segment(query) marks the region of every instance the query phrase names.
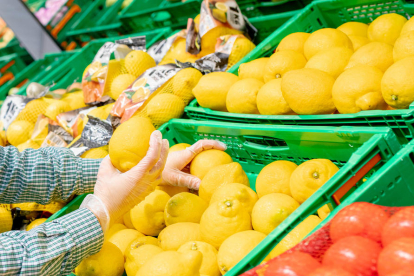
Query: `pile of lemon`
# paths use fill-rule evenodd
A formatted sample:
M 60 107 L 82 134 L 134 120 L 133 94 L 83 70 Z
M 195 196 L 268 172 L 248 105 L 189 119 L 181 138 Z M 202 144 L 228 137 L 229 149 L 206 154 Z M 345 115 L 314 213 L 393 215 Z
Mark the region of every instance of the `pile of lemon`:
M 320 187 L 338 171 L 338 167 L 328 159 L 313 159 L 298 165 L 289 161 L 276 161 L 264 167 L 258 175 L 255 186 L 256 192 L 250 186 L 254 187 L 240 164 L 233 161 L 232 157 L 224 152 L 212 149 L 203 152 L 196 156 L 190 165 L 190 173 L 202 179 L 198 193 L 181 187 L 160 186 L 126 214 L 121 221 L 115 224 L 106 232 L 103 248 L 99 253 L 85 260 L 74 270 L 78 276 L 87 275 L 122 275 L 124 268 L 128 276 L 147 276 L 202 275 L 217 276 L 225 274 L 243 258 Z M 311 215 L 289 233 L 270 254 L 268 258 L 279 255 L 294 246 L 319 224 L 330 211 L 325 207 L 317 212 L 319 216 Z M 188 144 L 178 144 L 170 148 L 170 153 L 188 147 Z M 116 155 L 110 159 L 119 167 Z
M 241 65 L 239 69 L 239 76 L 223 73 L 214 73 L 204 76 L 193 90 L 200 106 L 219 111 L 226 111 L 234 113 L 273 115 L 286 115 L 295 114 L 304 115 L 341 113 L 345 114 L 368 110 L 405 109 L 414 101 L 414 80 L 411 76 L 414 68 L 414 19 L 407 20 L 404 16 L 393 13 L 380 16 L 368 25 L 363 23 L 355 22 L 345 23 L 337 28 L 323 28 L 310 34 L 301 32 L 293 33 L 283 38 L 272 56 L 258 59 Z

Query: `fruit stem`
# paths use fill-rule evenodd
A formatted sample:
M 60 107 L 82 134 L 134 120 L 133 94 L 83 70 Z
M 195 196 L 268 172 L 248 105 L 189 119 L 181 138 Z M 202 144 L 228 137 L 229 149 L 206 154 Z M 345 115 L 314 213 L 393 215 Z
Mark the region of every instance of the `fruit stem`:
M 276 79 L 277 79 L 281 78 L 281 74 L 276 74 Z
M 228 207 L 231 207 L 232 206 L 232 202 L 230 201 L 225 201 L 225 205 Z
M 196 243 L 192 243 L 191 250 L 197 250 L 197 246 Z
M 397 101 L 398 100 L 398 96 L 396 95 L 392 95 L 391 97 L 393 101 Z
M 315 171 L 312 175 L 314 179 L 318 179 L 319 177 L 319 173 Z

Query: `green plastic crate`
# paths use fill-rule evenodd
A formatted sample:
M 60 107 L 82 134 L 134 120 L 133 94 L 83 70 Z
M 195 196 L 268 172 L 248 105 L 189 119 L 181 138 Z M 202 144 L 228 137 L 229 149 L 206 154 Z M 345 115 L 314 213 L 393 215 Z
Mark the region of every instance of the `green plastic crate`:
M 208 139 L 220 140 L 228 145 L 226 152 L 231 155 L 234 161 L 240 163 L 249 178 L 251 188 L 255 190 L 255 179 L 263 167 L 276 160 L 288 160 L 299 164 L 305 161 L 316 158 L 326 158 L 331 160 L 340 167 L 339 171 L 320 189 L 294 212 L 243 260 L 225 275 L 237 275 L 249 268 L 258 264 L 263 250 L 275 245 L 275 241 L 280 239 L 304 219 L 309 212 L 315 213 L 317 209 L 328 202 L 335 204 L 339 202 L 370 183 L 383 181 L 376 172 L 383 168 L 387 163 L 401 148 L 394 133 L 388 128 L 319 127 L 252 125 L 210 122 L 178 119 L 173 119 L 159 129 L 163 134 L 163 138 L 168 139 L 171 146 L 178 143 L 187 143 L 192 144 L 199 140 Z M 62 216 L 76 209 L 82 201 L 84 195 L 77 198 L 48 220 L 49 221 Z
M 271 55 L 278 44 L 286 35 L 296 32 L 311 32 L 324 27 L 337 27 L 345 22 L 352 21 L 368 22 L 384 13 L 395 12 L 407 16 L 414 14 L 414 5 L 401 0 L 384 1 L 372 0 L 348 0 L 346 1 L 336 0 L 314 2 L 308 6 L 270 35 L 237 64 L 228 71 L 236 74 L 241 63 L 247 62 L 261 57 Z M 354 114 L 316 115 L 269 115 L 239 114 L 215 111 L 207 108 L 203 108 L 198 105 L 197 100 L 193 100 L 185 109 L 186 115 L 190 118 L 198 120 L 214 120 L 230 122 L 265 124 L 298 125 L 319 125 L 336 126 L 340 125 L 359 126 L 384 126 L 391 127 L 397 135 L 401 143 L 406 143 L 414 137 L 414 109 L 396 110 L 386 110 L 364 111 Z
M 1 48 L 0 49 L 0 56 L 3 56 L 13 54 L 17 54 L 21 56 L 29 55 L 26 49 L 20 45 L 19 40 L 18 42 L 17 38 L 13 38 L 5 47 Z
M 0 58 L 0 71 L 1 75 L 0 76 L 0 83 L 4 84 L 3 79 L 11 74 L 14 76 L 18 74 L 18 73 L 26 68 L 26 64 L 23 60 L 22 57 L 17 54 L 10 54 L 12 55 L 8 55 L 1 57 Z

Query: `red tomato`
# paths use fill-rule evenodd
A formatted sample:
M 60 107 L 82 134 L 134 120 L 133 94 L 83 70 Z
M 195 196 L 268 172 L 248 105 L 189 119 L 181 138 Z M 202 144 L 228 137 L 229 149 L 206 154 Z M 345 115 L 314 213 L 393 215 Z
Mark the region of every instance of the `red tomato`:
M 338 267 L 326 266 L 321 266 L 313 271 L 313 272 L 308 275 L 311 276 L 353 276 L 355 275 L 343 269 Z
M 388 245 L 395 240 L 404 237 L 410 237 L 414 238 L 414 206 L 410 206 L 412 207 L 407 207 L 395 213 L 386 223 L 383 228 L 382 233 L 382 243 L 384 247 Z
M 349 236 L 354 236 L 356 235 L 368 238 L 381 243 L 381 232 L 384 225 L 390 216 L 378 206 L 370 203 L 362 202 L 358 202 L 350 205 L 341 210 L 332 220 L 330 227 L 330 234 L 331 238 L 334 243 L 340 239 Z
M 395 273 L 396 274 L 408 273 L 410 272 L 414 274 L 414 238 L 409 238 L 405 237 L 396 240 L 392 242 L 383 249 L 379 256 L 378 261 L 378 272 L 380 276 L 388 276 Z
M 321 266 L 321 265 L 318 261 L 308 254 L 300 252 L 295 252 L 291 253 L 287 253 L 282 255 L 274 261 L 269 262 L 269 265 L 264 273 L 264 276 L 305 276 L 309 275 L 312 271 Z
M 357 276 L 370 276 L 375 274 L 377 270 L 377 266 L 376 265 L 379 254 L 381 250 L 381 246 L 376 242 L 370 239 L 359 236 L 350 236 L 341 239 L 328 248 L 323 257 L 322 265 L 331 266 L 344 269 Z

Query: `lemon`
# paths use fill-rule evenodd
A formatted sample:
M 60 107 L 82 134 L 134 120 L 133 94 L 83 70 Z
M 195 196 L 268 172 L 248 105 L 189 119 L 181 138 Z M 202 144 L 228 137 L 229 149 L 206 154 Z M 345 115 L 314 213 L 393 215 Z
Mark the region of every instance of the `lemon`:
M 27 224 L 26 231 L 29 231 L 38 226 L 44 223 L 45 221 L 46 223 L 47 218 L 38 218 L 40 219 L 36 219 L 33 221 L 28 225 Z
M 187 192 L 183 192 L 185 193 L 180 193 L 170 198 L 165 207 L 164 216 L 165 222 L 167 226 L 180 222 L 190 222 L 199 223 L 202 215 L 208 206 L 206 202 L 198 196 Z
M 320 52 L 314 55 L 306 64 L 305 68 L 309 68 L 318 69 L 325 72 L 329 74 L 333 77 L 336 78 L 343 72 L 349 61 L 354 52 L 351 49 L 342 47 L 335 47 Z
M 121 230 L 127 229 L 127 228 L 124 224 L 118 223 L 114 224 L 105 232 L 105 241 L 109 239 L 111 237 L 117 232 Z
M 292 174 L 290 180 L 290 185 L 291 193 L 293 198 L 300 203 L 302 203 L 314 193 L 318 189 L 326 183 L 339 169 L 333 162 L 327 159 L 314 159 L 305 162 L 298 166 L 298 167 Z
M 129 212 L 125 213 L 122 219 L 123 219 L 123 222 L 126 227 L 130 229 L 135 229 L 135 227 L 133 225 L 131 217 L 131 211 L 127 211 Z
M 124 269 L 124 257 L 121 251 L 116 246 L 109 242 L 104 242 L 101 250 L 96 254 L 89 257 L 81 262 L 78 267 L 75 268 L 75 274 L 78 276 L 119 276 L 123 275 Z
M 346 34 L 348 36 L 352 35 L 356 36 L 367 37 L 368 27 L 368 25 L 364 23 L 358 22 L 346 22 L 337 28 L 337 30 L 339 30 Z
M 239 232 L 227 238 L 221 245 L 217 255 L 218 265 L 223 276 L 227 272 L 239 262 L 267 236 L 260 232 L 252 230 L 247 231 Z
M 363 65 L 359 65 L 347 70 L 340 75 L 333 86 L 332 93 L 334 103 L 340 113 L 345 114 L 368 110 L 376 110 L 381 109 L 385 110 L 387 106 L 382 96 L 381 89 L 381 80 L 383 75 L 382 71 L 375 67 Z
M 414 100 L 414 78 L 412 78 L 412 73 L 414 69 L 414 57 L 408 57 L 398 61 L 391 66 L 389 68 L 384 74 L 381 84 L 381 89 L 383 97 L 386 103 L 390 106 L 397 109 L 407 109 Z
M 122 172 L 127 171 L 139 163 L 146 154 L 148 150 L 150 137 L 152 133 L 155 129 L 150 120 L 147 118 L 135 116 L 120 125 L 114 132 L 109 143 L 109 155 L 113 165 Z
M 108 242 L 110 242 L 115 245 L 121 250 L 122 254 L 124 254 L 126 249 L 130 245 L 132 241 L 139 237 L 144 237 L 144 234 L 141 233 L 136 230 L 132 229 L 122 229 L 124 230 L 120 230 L 115 233 L 109 238 L 108 237 Z
M 49 103 L 44 100 L 44 98 L 40 99 L 36 99 L 29 102 L 25 107 L 18 115 L 15 120 L 16 121 L 26 121 L 30 122 L 34 124 L 36 123 L 39 115 L 41 114 L 45 114 L 46 110 L 47 106 L 48 108 Z
M 414 40 L 414 31 L 410 31 L 400 36 L 396 41 L 393 50 L 393 55 L 394 61 L 397 61 L 410 56 L 414 56 L 414 45 L 413 47 Z
M 199 271 L 201 275 L 204 274 L 210 276 L 221 276 L 220 271 L 217 262 L 217 250 L 211 245 L 207 243 L 200 241 L 191 241 L 182 245 L 177 251 L 183 253 L 190 251 L 198 251 L 203 255 L 201 266 Z
M 317 212 L 320 219 L 323 220 L 327 217 L 328 217 L 331 211 L 327 204 L 325 205 L 320 208 L 319 208 Z
M 178 151 L 184 150 L 192 145 L 185 143 L 180 143 L 175 145 L 174 145 L 169 148 L 169 153 L 175 152 Z
M 227 69 L 228 70 L 234 65 L 238 62 L 250 52 L 255 48 L 255 46 L 250 40 L 243 36 L 236 38 L 236 39 L 231 50 L 228 60 Z
M 164 191 L 165 192 L 171 197 L 177 194 L 185 192 L 189 192 L 189 189 L 186 187 L 182 187 L 167 185 L 159 185 L 155 188 L 158 190 Z
M 227 111 L 226 106 L 226 100 L 227 94 L 230 88 L 233 84 L 239 80 L 239 78 L 233 74 L 225 72 L 212 72 L 212 73 L 202 76 L 197 84 L 192 91 L 198 102 L 200 106 L 214 110 L 221 111 Z
M 86 107 L 86 105 L 84 102 L 83 91 L 75 91 L 77 92 L 68 93 L 63 96 L 61 100 L 69 104 L 71 110 L 73 110 L 81 108 Z
M 110 91 L 107 92 L 107 95 L 113 99 L 118 99 L 118 98 L 124 90 L 125 90 L 134 82 L 136 78 L 134 75 L 130 74 L 121 74 L 116 77 L 113 80 L 110 87 Z
M 211 205 L 215 202 L 223 202 L 229 199 L 235 199 L 239 201 L 243 207 L 247 210 L 249 214 L 251 214 L 253 207 L 257 201 L 258 197 L 256 193 L 249 187 L 243 184 L 237 183 L 230 183 L 228 184 L 224 184 L 219 187 L 214 193 L 211 198 L 210 203 Z
M 217 39 L 222 36 L 229 35 L 234 35 L 239 34 L 242 32 L 235 29 L 220 26 L 210 29 L 210 30 L 202 36 L 201 43 L 201 52 L 197 55 L 200 57 L 210 54 L 215 52 L 215 47 L 217 43 Z
M 200 236 L 200 224 L 196 223 L 188 222 L 179 222 L 168 226 L 160 232 L 158 238 L 159 246 L 164 250 L 178 250 L 180 246 L 181 246 L 187 242 L 192 241 L 201 241 Z
M 209 203 L 212 196 L 217 189 L 221 186 L 225 184 L 234 183 L 239 183 L 249 187 L 249 180 L 246 174 L 240 164 L 236 162 L 232 162 L 232 163 L 220 165 L 213 168 L 208 172 L 202 180 L 200 184 L 199 191 L 199 196 L 208 203 Z
M 267 235 L 270 233 L 281 223 L 294 211 L 299 207 L 299 203 L 294 199 L 290 196 L 280 193 L 271 193 L 259 198 L 257 202 L 254 206 L 252 212 L 252 221 L 253 229 L 257 231 L 261 232 Z
M 285 50 L 293 50 L 298 52 L 304 55 L 304 45 L 310 35 L 309 33 L 301 32 L 297 32 L 288 35 L 282 39 L 277 48 L 276 51 L 277 52 Z
M 412 19 L 412 16 L 404 25 L 401 31 L 401 36 L 407 33 L 407 32 L 414 31 L 414 19 Z
M 137 272 L 136 276 L 200 276 L 199 270 L 201 266 L 202 260 L 202 254 L 197 251 L 182 252 L 168 251 L 159 253 L 145 263 Z
M 282 160 L 278 160 L 280 161 L 275 161 L 269 164 L 262 169 L 258 175 L 256 181 L 256 191 L 259 198 L 271 193 L 282 193 L 291 196 L 290 189 L 290 178 L 293 171 L 298 167 L 295 163 L 288 161 Z
M 108 146 L 104 146 L 96 148 L 95 148 L 88 150 L 81 155 L 81 158 L 97 159 L 101 159 L 107 156 L 108 154 Z
M 201 217 L 200 226 L 201 240 L 212 245 L 217 249 L 218 249 L 225 239 L 238 232 L 246 230 L 251 230 L 252 228 L 250 217 L 247 211 L 238 200 L 234 199 L 226 199 L 228 200 L 216 202 L 210 205 Z
M 165 226 L 164 214 L 164 210 L 167 203 L 170 198 L 168 194 L 160 190 L 155 190 L 150 194 L 141 202 L 133 208 L 131 210 L 131 218 L 133 225 L 137 230 L 146 235 L 157 236 Z
M 388 44 L 380 42 L 372 42 L 363 46 L 356 51 L 351 57 L 348 64 L 345 69 L 346 70 L 358 65 L 365 65 L 374 66 L 384 72 L 394 63 L 393 56 L 393 47 Z
M 174 76 L 172 80 L 172 84 L 173 94 L 181 98 L 184 102 L 188 102 L 194 98 L 192 90 L 197 84 L 202 76 L 201 72 L 199 70 L 192 68 L 186 68 L 181 70 Z
M 11 209 L 18 208 L 19 208 L 23 211 L 41 211 L 41 212 L 45 211 L 50 213 L 53 214 L 57 212 L 65 206 L 66 204 L 62 202 L 52 202 L 46 205 L 42 205 L 35 202 L 29 202 L 27 203 L 11 204 Z
M 263 57 L 265 58 L 261 58 L 245 63 L 241 64 L 238 70 L 239 79 L 254 78 L 260 81 L 264 82 L 264 74 L 267 63 L 269 59 L 268 57 Z
M 283 115 L 294 114 L 294 113 L 289 106 L 283 96 L 281 89 L 281 85 L 282 79 L 273 79 L 262 86 L 259 91 L 257 95 L 257 107 L 260 114 L 265 115 Z
M 18 148 L 19 152 L 23 152 L 26 149 L 30 149 L 28 148 L 34 149 L 38 149 L 40 148 L 39 144 L 35 143 L 32 139 L 30 139 L 25 142 L 17 146 L 17 150 Z
M 354 51 L 356 51 L 363 46 L 371 42 L 367 37 L 351 35 L 348 36 L 352 43 Z
M 6 132 L 7 141 L 13 146 L 17 146 L 25 142 L 29 139 L 30 139 L 32 133 L 34 129 L 34 124 L 28 121 L 18 121 L 14 120 L 9 126 Z
M 44 115 L 53 120 L 56 121 L 56 117 L 60 114 L 71 110 L 71 106 L 67 103 L 63 101 L 60 101 L 56 100 L 56 101 L 52 103 L 47 107 L 45 112 Z
M 193 62 L 198 59 L 196 55 L 192 55 L 186 51 L 186 39 L 184 38 L 178 37 L 180 38 L 176 38 L 169 50 L 161 61 L 158 65 L 161 65 L 171 63 L 175 64 L 175 60 L 177 60 L 181 62 Z
M 0 208 L 0 233 L 1 233 L 13 230 L 12 229 L 13 221 L 11 212 L 5 208 L 1 207 Z
M 327 49 L 335 47 L 344 47 L 353 50 L 352 42 L 351 41 L 346 34 L 339 30 L 330 28 L 325 28 L 316 31 L 311 34 L 307 40 L 304 45 L 304 53 L 307 60 L 311 58 L 316 54 L 321 51 L 327 50 Z
M 305 67 L 307 61 L 303 55 L 303 54 L 293 50 L 282 50 L 284 51 L 279 51 L 273 54 L 270 58 L 266 66 L 264 75 L 264 79 L 265 83 L 269 82 L 270 80 L 275 79 L 282 78 L 287 72 Z
M 400 35 L 401 32 L 404 25 L 407 21 L 405 17 L 395 13 L 388 14 L 384 14 L 375 19 L 369 26 L 367 34 L 368 34 L 368 38 L 372 41 L 382 42 L 387 44 L 394 45 L 395 42 Z
M 233 162 L 231 156 L 221 150 L 211 149 L 202 152 L 195 157 L 192 161 L 190 167 L 190 173 L 195 176 L 202 180 L 207 173 L 212 169 L 220 165 L 232 163 Z
M 226 106 L 228 111 L 234 113 L 254 114 L 258 114 L 259 112 L 257 108 L 256 98 L 259 90 L 263 85 L 263 82 L 253 78 L 248 78 L 246 79 L 240 80 L 233 85 L 228 92 L 226 102 Z
M 300 69 L 288 72 L 282 80 L 281 87 L 283 96 L 286 101 L 292 110 L 298 114 L 303 115 L 326 114 L 334 113 L 335 107 L 332 98 L 332 89 L 335 79 L 327 73 L 317 69 L 307 68 Z
M 145 244 L 135 249 L 130 251 L 128 255 L 126 255 L 125 270 L 126 274 L 129 275 L 135 276 L 140 268 L 150 259 L 163 251 L 161 248 L 155 245 L 149 244 Z
M 143 51 L 139 50 L 133 50 L 126 55 L 124 62 L 125 68 L 127 69 L 128 73 L 132 75 L 136 78 L 137 78 L 142 74 L 148 69 L 156 66 L 156 63 L 154 59 L 147 53 Z
M 126 249 L 125 252 L 125 256 L 129 256 L 128 255 L 131 251 L 136 249 L 144 245 L 148 245 L 146 244 L 158 246 L 158 239 L 154 237 L 150 236 L 141 236 L 132 241 Z
M 185 104 L 181 98 L 173 94 L 166 93 L 162 93 L 157 95 L 148 102 L 146 109 L 148 118 L 150 118 L 152 122 L 155 126 L 160 126 L 165 123 L 174 118 L 180 118 L 184 112 Z
M 270 259 L 276 257 L 297 245 L 300 242 L 314 229 L 320 224 L 322 220 L 318 216 L 310 215 L 300 223 L 284 237 L 268 255 L 265 260 Z

